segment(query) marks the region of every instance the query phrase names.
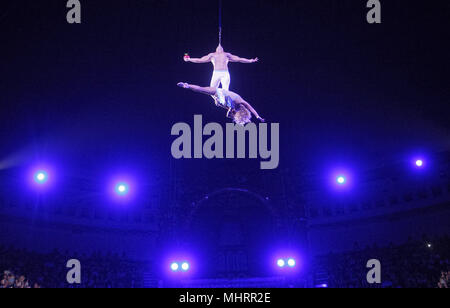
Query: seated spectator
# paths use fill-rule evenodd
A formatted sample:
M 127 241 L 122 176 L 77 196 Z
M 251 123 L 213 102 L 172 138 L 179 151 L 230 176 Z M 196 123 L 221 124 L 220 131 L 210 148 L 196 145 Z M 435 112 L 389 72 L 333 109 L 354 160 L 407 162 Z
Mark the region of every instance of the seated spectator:
M 450 282 L 449 280 L 450 278 L 450 271 L 448 272 L 441 272 L 441 276 L 438 284 L 438 288 L 443 288 L 448 289 L 448 286 Z

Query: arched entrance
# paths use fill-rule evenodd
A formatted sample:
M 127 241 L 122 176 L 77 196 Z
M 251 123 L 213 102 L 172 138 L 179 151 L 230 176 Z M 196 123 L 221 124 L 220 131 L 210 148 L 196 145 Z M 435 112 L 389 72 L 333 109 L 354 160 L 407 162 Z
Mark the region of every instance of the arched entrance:
M 203 277 L 210 278 L 232 278 L 253 277 L 263 275 L 266 267 L 268 243 L 272 243 L 276 235 L 277 227 L 279 223 L 275 209 L 271 206 L 270 201 L 263 197 L 247 190 L 228 188 L 213 192 L 195 204 L 187 220 L 186 231 L 189 243 L 195 246 L 196 251 L 200 251 L 202 263 Z

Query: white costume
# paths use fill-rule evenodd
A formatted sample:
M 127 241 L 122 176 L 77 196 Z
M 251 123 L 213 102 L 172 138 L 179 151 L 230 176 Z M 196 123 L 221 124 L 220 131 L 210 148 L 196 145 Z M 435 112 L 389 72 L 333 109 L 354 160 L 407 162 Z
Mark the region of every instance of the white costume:
M 221 84 L 222 89 L 229 91 L 231 80 L 230 74 L 228 70 L 214 70 L 214 72 L 211 80 L 210 87 L 215 88 L 219 88 Z

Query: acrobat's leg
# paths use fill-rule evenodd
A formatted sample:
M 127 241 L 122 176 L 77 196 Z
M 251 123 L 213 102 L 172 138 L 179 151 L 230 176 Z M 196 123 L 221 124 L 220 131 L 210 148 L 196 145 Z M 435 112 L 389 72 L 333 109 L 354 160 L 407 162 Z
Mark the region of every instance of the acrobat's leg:
M 211 96 L 215 95 L 216 91 L 216 88 L 206 87 L 201 87 L 196 85 L 192 85 L 187 83 L 183 83 L 179 82 L 181 83 L 176 84 L 180 87 L 187 89 L 189 89 L 195 92 L 207 95 L 211 95 Z
M 221 83 L 221 77 L 219 72 L 214 71 L 212 77 L 210 84 L 210 87 L 215 89 L 219 88 L 219 87 Z M 213 95 L 211 96 L 214 101 L 215 105 L 218 106 L 220 105 L 215 96 L 216 95 Z
M 220 85 L 221 81 L 220 74 L 218 72 L 214 71 L 210 84 L 210 87 L 213 88 L 218 88 Z
M 211 87 L 216 88 L 222 87 L 222 89 L 229 91 L 231 79 L 229 72 L 219 72 L 215 71 L 213 74 L 210 85 Z
M 231 77 L 229 72 L 225 72 L 221 79 L 222 88 L 225 90 L 229 91 L 231 81 Z

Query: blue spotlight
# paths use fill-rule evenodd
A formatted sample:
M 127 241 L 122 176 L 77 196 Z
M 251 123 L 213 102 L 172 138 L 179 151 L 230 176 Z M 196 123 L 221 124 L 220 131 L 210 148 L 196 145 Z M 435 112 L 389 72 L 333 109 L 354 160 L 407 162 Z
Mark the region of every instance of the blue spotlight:
M 181 266 L 181 269 L 186 272 L 187 271 L 190 269 L 190 264 L 188 262 L 184 262 Z
M 48 180 L 48 173 L 45 171 L 38 171 L 37 173 L 36 171 L 34 178 L 36 183 L 41 184 L 45 184 Z
M 123 196 L 127 195 L 129 191 L 129 187 L 127 183 L 118 183 L 115 188 L 116 193 L 121 196 Z
M 172 263 L 170 267 L 173 272 L 175 272 L 179 270 L 179 264 L 175 262 L 173 263 Z
M 285 267 L 286 263 L 285 260 L 281 259 L 280 258 L 277 262 L 277 266 L 281 268 Z
M 421 159 L 417 159 L 419 160 L 416 160 L 415 164 L 418 168 L 422 168 L 424 165 L 424 161 Z
M 339 185 L 344 185 L 346 182 L 346 178 L 343 176 L 338 176 L 337 179 L 338 180 L 336 180 Z
M 292 259 L 289 259 L 287 263 L 288 263 L 288 266 L 292 268 L 296 266 L 296 260 L 291 258 Z

